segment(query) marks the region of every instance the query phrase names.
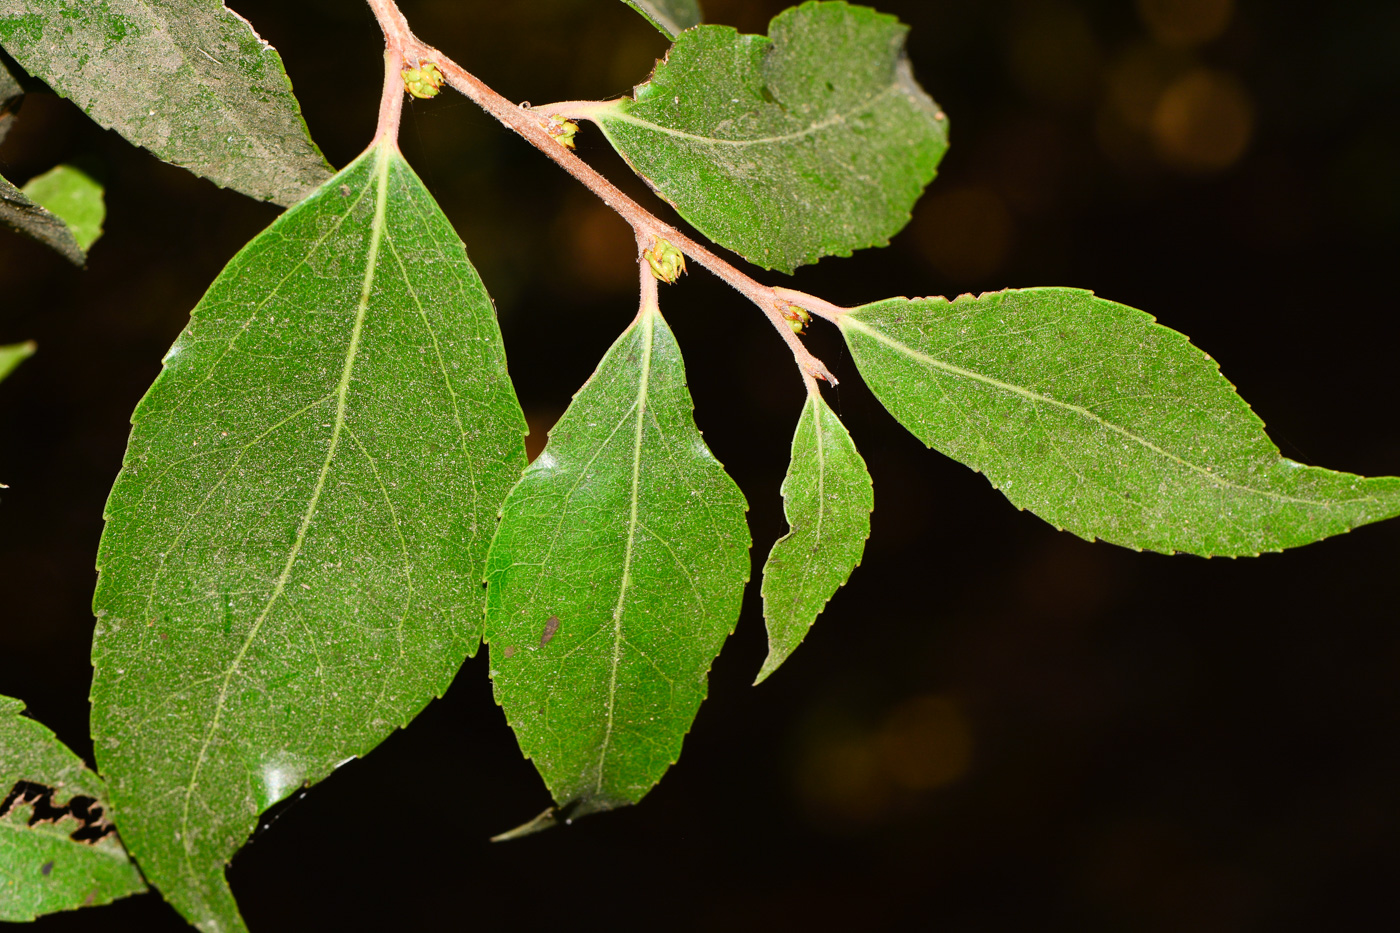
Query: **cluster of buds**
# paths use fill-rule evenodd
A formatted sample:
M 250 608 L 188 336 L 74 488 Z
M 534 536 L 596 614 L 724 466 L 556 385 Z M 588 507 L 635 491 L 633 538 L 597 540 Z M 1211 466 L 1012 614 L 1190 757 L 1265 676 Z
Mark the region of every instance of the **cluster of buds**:
M 806 325 L 811 322 L 810 314 L 803 308 L 784 302 L 780 302 L 778 308 L 779 313 L 788 323 L 795 334 L 802 334 Z
M 653 247 L 642 251 L 642 255 L 646 260 L 655 278 L 668 284 L 672 284 L 686 271 L 684 254 L 666 240 L 658 237 L 654 239 Z
M 540 124 L 555 140 L 568 149 L 576 149 L 575 136 L 579 129 L 578 125 L 571 121 L 552 114 L 546 122 Z
M 405 89 L 410 95 L 422 99 L 431 98 L 437 95 L 445 80 L 441 72 L 433 62 L 421 62 L 417 67 L 405 68 L 402 73 Z

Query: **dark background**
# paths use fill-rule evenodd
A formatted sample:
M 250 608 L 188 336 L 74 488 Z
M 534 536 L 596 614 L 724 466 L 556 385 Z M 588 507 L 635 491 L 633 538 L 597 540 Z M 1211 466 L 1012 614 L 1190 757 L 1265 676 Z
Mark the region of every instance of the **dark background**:
M 978 475 L 923 448 L 871 400 L 830 326 L 815 324 L 809 342 L 844 381 L 830 395 L 871 466 L 878 505 L 864 563 L 791 660 L 761 688 L 749 687 L 766 650 L 756 583 L 678 764 L 642 805 L 506 845 L 486 842 L 550 802 L 491 699 L 484 653 L 409 727 L 290 807 L 234 861 L 229 877 L 253 930 L 496 928 L 854 929 L 1192 931 L 1396 929 L 1400 838 L 1399 521 L 1258 560 L 1171 558 L 1085 543 L 1013 508 Z M 791 282 L 838 302 L 1034 285 L 1077 285 L 1149 311 L 1215 356 L 1291 458 L 1366 474 L 1400 474 L 1394 271 L 1400 241 L 1400 5 L 1384 0 L 1291 5 L 1217 0 L 880 0 L 913 28 L 909 47 L 919 78 L 951 116 L 953 143 L 939 179 L 893 246 L 802 270 Z M 90 758 L 86 728 L 91 585 L 102 503 L 121 462 L 130 413 L 208 282 L 276 212 L 148 157 L 53 97 L 31 96 L 0 152 L 0 169 L 16 183 L 73 156 L 96 155 L 107 171 L 109 221 L 84 273 L 18 236 L 0 233 L 0 343 L 36 338 L 41 350 L 0 388 L 0 627 L 0 687 Z M 522 404 L 541 435 L 635 311 L 628 228 L 546 160 L 453 93 L 409 104 L 402 146 L 457 226 L 497 303 Z M 783 526 L 779 490 L 802 390 L 785 349 L 756 310 L 700 269 L 661 296 L 686 355 L 700 427 L 750 499 L 756 571 Z M 405 0 L 417 31 L 516 101 L 616 96 L 644 77 L 666 41 L 616 0 Z M 369 142 L 376 112 L 381 41 L 367 8 L 351 0 L 233 0 L 284 56 L 314 136 L 340 166 Z M 154 895 L 39 922 L 37 930 L 180 930 L 180 919 Z M 780 3 L 707 0 L 708 19 L 761 33 Z M 611 177 L 645 191 L 588 127 L 579 149 Z

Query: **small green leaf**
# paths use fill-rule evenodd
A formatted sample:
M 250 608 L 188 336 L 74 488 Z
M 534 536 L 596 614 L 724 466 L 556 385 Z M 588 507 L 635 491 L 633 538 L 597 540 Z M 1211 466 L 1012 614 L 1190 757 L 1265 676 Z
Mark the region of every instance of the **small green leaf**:
M 1232 556 L 1283 550 L 1400 514 L 1400 477 L 1367 478 L 1311 467 L 1281 457 L 1257 418 L 1207 355 L 1142 312 L 1077 289 L 1039 288 L 956 298 L 892 299 L 863 306 L 838 321 L 866 384 L 897 419 L 925 443 L 985 474 L 1014 504 L 1086 539 L 1099 538 L 1136 549 Z
M 60 218 L 44 207 L 36 203 L 22 190 L 0 175 L 0 222 L 19 233 L 51 247 L 75 265 L 81 267 L 85 265 L 86 254 L 69 226 Z
M 702 12 L 698 0 L 624 0 L 626 4 L 637 11 L 670 39 L 675 39 L 681 32 L 702 22 Z
M 705 235 L 762 266 L 788 271 L 827 255 L 850 255 L 854 249 L 884 244 L 909 221 L 912 206 L 932 178 L 947 145 L 947 121 L 933 100 L 916 83 L 903 50 L 907 29 L 893 17 L 841 2 L 810 2 L 781 14 L 770 23 L 769 37 L 742 35 L 727 26 L 700 26 L 683 33 L 647 83 L 638 87 L 633 97 L 590 111 L 611 143 L 641 176 Z
M 0 815 L 0 922 L 28 922 L 43 914 L 104 904 L 146 890 L 146 885 L 119 841 L 112 824 L 112 810 L 102 781 L 44 725 L 21 715 L 23 702 L 0 695 Z
M 251 196 L 289 206 L 307 196 L 332 173 L 320 151 L 311 140 L 278 53 L 221 0 L 104 0 L 100 4 L 67 0 L 0 0 L 0 44 L 30 73 L 43 79 L 58 93 L 74 101 L 97 122 L 165 160 Z
M 869 532 L 873 499 L 872 480 L 844 425 L 819 395 L 808 395 L 792 444 L 792 460 L 781 490 L 790 531 L 774 544 L 764 568 L 762 590 L 769 641 L 769 652 L 755 683 L 763 682 L 799 645 L 826 604 L 859 564 Z
M 391 142 L 380 142 L 246 246 L 212 284 L 136 412 L 125 462 L 108 504 L 95 606 L 93 732 L 98 762 L 124 817 L 123 836 L 151 882 L 190 920 L 205 929 L 243 929 L 222 871 L 268 807 L 368 751 L 444 691 L 481 635 L 483 565 L 498 510 L 523 467 L 525 423 L 511 386 L 493 306 L 449 222 Z
M 511 493 L 488 558 L 487 630 L 495 692 L 525 754 L 533 759 L 554 797 L 575 816 L 639 801 L 678 758 L 683 739 L 706 693 L 707 671 L 737 619 L 749 570 L 745 499 L 706 446 L 695 426 L 680 351 L 659 312 L 647 311 L 616 341 L 551 433 L 548 444 Z
M 102 185 L 80 167 L 70 164 L 63 164 L 30 180 L 22 189 L 23 193 L 35 203 L 46 209 L 65 223 L 70 230 L 79 248 L 86 253 L 101 235 L 106 212 Z
M 32 341 L 19 344 L 0 346 L 0 381 L 6 377 L 24 360 L 33 355 L 36 350 L 36 344 Z

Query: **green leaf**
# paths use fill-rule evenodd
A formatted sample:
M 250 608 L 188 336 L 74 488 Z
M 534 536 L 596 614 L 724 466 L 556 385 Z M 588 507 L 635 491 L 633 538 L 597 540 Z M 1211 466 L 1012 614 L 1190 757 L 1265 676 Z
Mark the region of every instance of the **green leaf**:
M 22 714 L 23 702 L 0 695 L 0 867 L 0 922 L 26 922 L 44 914 L 103 904 L 147 889 L 114 831 L 111 807 L 102 781 L 46 727 Z
M 221 0 L 104 0 L 100 3 L 65 0 L 0 0 L 0 44 L 30 73 L 43 79 L 58 93 L 74 101 L 97 122 L 165 160 L 251 196 L 290 206 L 308 195 L 331 174 L 329 166 L 309 135 L 278 53 Z
M 60 218 L 44 207 L 36 203 L 22 190 L 0 175 L 0 222 L 17 232 L 40 242 L 54 249 L 75 265 L 81 267 L 85 265 L 86 254 L 69 226 Z
M 1366 478 L 1303 465 L 1282 457 L 1257 418 L 1207 355 L 1145 313 L 1072 288 L 1038 288 L 956 298 L 892 299 L 863 306 L 838 321 L 865 382 L 899 421 L 925 443 L 979 471 L 1020 508 L 1030 509 L 1058 528 L 1138 549 L 1206 555 L 1252 555 L 1301 545 L 1400 513 L 1400 477 Z
M 822 609 L 859 564 L 870 529 L 873 494 L 871 478 L 846 428 L 818 394 L 808 395 L 792 444 L 792 460 L 781 490 L 790 531 L 774 544 L 763 571 L 762 593 L 770 650 L 755 683 L 763 682 L 799 645 Z
M 524 465 L 525 424 L 510 382 L 493 306 L 448 221 L 391 142 L 379 143 L 245 247 L 215 281 L 166 357 L 164 370 L 137 409 L 125 463 L 108 503 L 95 606 L 93 729 L 98 761 L 124 817 L 124 838 L 148 877 L 179 910 L 203 929 L 243 929 L 222 870 L 268 807 L 372 748 L 444 691 L 481 634 L 483 563 L 499 508 Z
M 850 255 L 854 249 L 884 244 L 909 221 L 911 207 L 933 177 L 947 145 L 947 122 L 933 100 L 916 84 L 903 49 L 907 29 L 893 17 L 841 2 L 808 3 L 780 14 L 770 23 L 769 38 L 740 34 L 730 27 L 702 26 L 684 32 L 647 83 L 637 87 L 634 97 L 592 109 L 589 114 L 631 166 L 690 222 L 710 238 L 762 266 L 788 271 L 827 255 Z
M 66 224 L 78 246 L 85 254 L 101 235 L 106 212 L 102 185 L 80 167 L 70 164 L 63 164 L 30 180 L 21 190 L 31 201 L 46 209 Z
M 700 24 L 703 17 L 699 3 L 695 0 L 623 0 L 626 4 L 640 13 L 668 38 L 673 39 L 684 30 Z
M 695 429 L 680 351 L 659 312 L 645 311 L 614 344 L 551 433 L 548 444 L 508 497 L 488 559 L 487 630 L 495 692 L 526 756 L 533 759 L 554 797 L 574 816 L 639 801 L 678 757 L 682 741 L 706 693 L 707 671 L 736 622 L 749 572 L 745 499 Z
M 24 343 L 0 346 L 0 381 L 6 377 L 24 360 L 33 355 L 36 350 L 36 344 L 32 341 Z

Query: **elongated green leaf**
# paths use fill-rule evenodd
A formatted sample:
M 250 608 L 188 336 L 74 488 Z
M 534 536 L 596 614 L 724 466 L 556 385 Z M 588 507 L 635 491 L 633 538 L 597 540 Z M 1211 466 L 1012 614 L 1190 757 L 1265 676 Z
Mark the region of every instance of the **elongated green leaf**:
M 78 246 L 85 254 L 101 235 L 106 212 L 102 185 L 80 167 L 70 164 L 63 164 L 30 180 L 21 190 L 29 199 L 47 210 L 66 224 Z
M 808 395 L 792 444 L 792 460 L 781 490 L 790 531 L 774 544 L 763 571 L 762 591 L 770 650 L 755 683 L 763 682 L 799 645 L 822 609 L 859 564 L 870 529 L 873 494 L 871 478 L 844 425 L 819 395 Z
M 745 500 L 695 429 L 680 351 L 659 312 L 644 312 L 613 346 L 552 431 L 548 444 L 511 493 L 487 561 L 487 629 L 496 699 L 559 804 L 574 804 L 574 815 L 637 802 L 678 758 L 684 736 L 706 693 L 707 670 L 735 624 L 749 571 Z
M 623 0 L 626 4 L 640 13 L 668 38 L 674 39 L 681 32 L 702 22 L 702 12 L 698 0 Z
M 44 207 L 36 203 L 22 190 L 0 175 L 0 222 L 16 232 L 43 243 L 58 252 L 75 265 L 82 267 L 85 263 L 85 251 L 79 244 L 73 232 L 63 220 Z
M 925 443 L 983 473 L 1017 505 L 1088 540 L 1097 538 L 1134 548 L 1208 555 L 1251 555 L 1300 545 L 1400 513 L 1400 477 L 1366 478 L 1303 465 L 1281 457 L 1259 419 L 1226 381 L 1211 358 L 1143 312 L 1070 288 L 1040 288 L 956 298 L 893 299 L 862 306 L 838 322 L 864 379 L 889 411 Z
M 19 344 L 0 346 L 0 381 L 7 376 L 25 359 L 32 355 L 36 349 L 36 344 L 31 341 Z
M 47 728 L 22 714 L 24 703 L 0 695 L 0 879 L 0 922 L 28 922 L 43 914 L 103 904 L 147 889 L 113 830 L 112 813 L 102 781 Z
M 589 114 L 632 167 L 704 234 L 761 266 L 788 271 L 827 255 L 850 255 L 854 249 L 884 244 L 909 221 L 911 207 L 933 177 L 947 144 L 947 122 L 932 99 L 916 84 L 903 50 L 907 29 L 893 17 L 841 2 L 808 3 L 780 14 L 770 23 L 769 37 L 742 35 L 729 27 L 702 26 L 686 31 L 634 97 L 595 109 Z
M 447 220 L 392 143 L 381 142 L 245 247 L 215 281 L 166 358 L 164 371 L 138 407 L 123 469 L 111 496 L 99 555 L 93 725 L 97 757 L 124 817 L 124 838 L 153 884 L 202 930 L 242 929 L 222 871 L 266 808 L 380 742 L 443 692 L 480 639 L 483 561 L 500 505 L 524 465 L 524 421 L 508 378 L 493 306 Z
M 259 37 L 247 21 L 215 0 L 0 0 L 0 44 L 30 73 L 43 79 L 58 93 L 74 101 L 102 126 L 113 129 L 158 157 L 251 196 L 289 206 L 307 196 L 330 175 L 330 169 L 309 135 L 278 52 Z

